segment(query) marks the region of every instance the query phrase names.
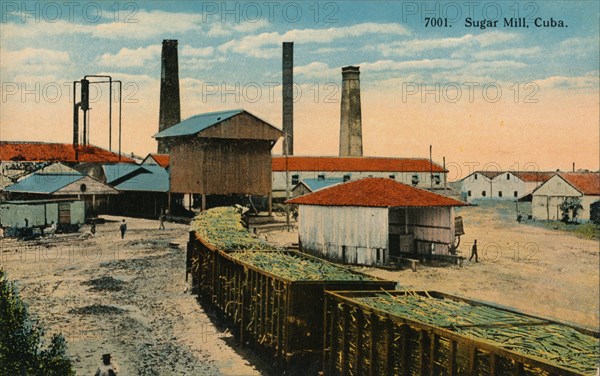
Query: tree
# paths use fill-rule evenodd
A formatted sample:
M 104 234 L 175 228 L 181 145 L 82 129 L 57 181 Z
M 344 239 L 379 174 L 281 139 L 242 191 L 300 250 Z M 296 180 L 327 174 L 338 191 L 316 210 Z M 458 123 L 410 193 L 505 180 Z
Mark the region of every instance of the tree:
M 568 197 L 563 200 L 560 206 L 562 213 L 562 219 L 565 223 L 570 222 L 577 222 L 577 218 L 580 210 L 584 208 L 581 204 L 581 201 L 579 197 Z M 571 219 L 569 222 L 569 217 Z
M 66 343 L 62 335 L 58 334 L 52 337 L 50 345 L 46 348 L 41 347 L 44 333 L 42 328 L 30 318 L 27 306 L 20 298 L 14 282 L 9 281 L 4 270 L 0 268 L 0 329 L 0 375 L 7 375 L 64 376 L 76 375 L 72 368 L 72 363 L 66 354 Z

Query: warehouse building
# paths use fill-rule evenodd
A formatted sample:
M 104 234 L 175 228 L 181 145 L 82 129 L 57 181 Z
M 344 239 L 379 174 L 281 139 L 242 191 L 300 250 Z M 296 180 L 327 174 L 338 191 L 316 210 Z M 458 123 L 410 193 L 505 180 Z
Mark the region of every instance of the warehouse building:
M 273 180 L 273 198 L 284 198 L 286 189 L 286 174 L 291 187 L 306 179 L 318 179 L 321 175 L 328 179 L 356 180 L 368 177 L 387 178 L 406 184 L 421 188 L 432 189 L 443 189 L 447 172 L 443 167 L 424 158 L 357 157 L 300 156 L 299 156 L 274 156 L 272 160 Z
M 532 212 L 534 219 L 543 220 L 561 220 L 562 216 L 561 205 L 567 198 L 579 198 L 583 209 L 579 210 L 578 219 L 586 221 L 590 219 L 591 208 L 594 203 L 600 201 L 600 173 L 596 172 L 558 172 L 542 185 L 533 192 L 532 207 Z
M 388 178 L 367 178 L 340 184 L 289 200 L 287 204 L 297 204 L 299 211 L 298 226 L 300 247 L 303 251 L 336 261 L 353 264 L 370 265 L 383 265 L 407 255 L 420 254 L 449 255 L 455 239 L 455 228 L 454 207 L 465 206 L 463 202 L 395 181 Z
M 475 171 L 464 178 L 460 180 L 461 192 L 461 196 L 468 202 L 478 199 L 505 200 L 515 200 L 529 195 L 538 187 L 553 176 L 555 172 L 539 171 Z
M 200 114 L 193 116 L 158 133 L 154 137 L 158 140 L 164 140 L 170 147 L 169 153 L 170 193 L 180 193 L 201 196 L 201 209 L 210 206 L 209 196 L 241 196 L 250 195 L 271 197 L 271 150 L 282 134 L 281 130 L 242 109 Z
M 303 195 L 337 184 L 344 182 L 343 178 L 326 178 L 324 174 L 319 176 L 315 179 L 309 178 L 302 180 L 293 187 L 291 193 L 292 197 L 297 197 Z
M 66 198 L 82 200 L 85 202 L 85 208 L 87 213 L 96 214 L 105 210 L 107 205 L 109 196 L 119 194 L 118 190 L 90 176 L 81 173 L 62 164 L 52 164 L 23 177 L 16 183 L 3 188 L 4 194 L 7 194 L 10 200 L 32 200 Z

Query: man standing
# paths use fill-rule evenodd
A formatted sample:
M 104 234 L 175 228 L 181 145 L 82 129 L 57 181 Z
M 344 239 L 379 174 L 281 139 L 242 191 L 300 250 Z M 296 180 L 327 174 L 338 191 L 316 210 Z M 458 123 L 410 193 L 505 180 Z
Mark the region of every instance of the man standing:
M 159 221 L 160 219 L 159 231 L 160 229 L 164 230 L 165 228 L 164 222 L 165 222 L 166 217 L 164 212 L 160 214 Z
M 109 354 L 103 354 L 102 357 L 102 363 L 95 373 L 95 376 L 117 376 L 115 367 L 111 363 L 111 355 Z
M 471 250 L 471 254 L 469 260 L 470 262 L 474 256 L 475 258 L 475 262 L 478 262 L 477 242 L 477 240 L 474 240 L 474 243 Z
M 127 229 L 127 225 L 126 224 L 125 219 L 123 219 L 119 229 L 120 229 L 121 237 L 121 239 L 124 239 L 124 236 Z

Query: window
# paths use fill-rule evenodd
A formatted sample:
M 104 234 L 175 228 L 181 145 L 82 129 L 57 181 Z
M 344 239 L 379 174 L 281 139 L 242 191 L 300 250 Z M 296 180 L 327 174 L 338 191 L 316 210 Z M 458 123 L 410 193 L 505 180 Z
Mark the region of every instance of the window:
M 474 174 L 474 180 L 477 180 L 478 179 L 478 175 L 476 174 Z
M 300 175 L 298 174 L 294 174 L 292 175 L 291 184 L 293 185 L 297 185 L 299 183 Z
M 388 178 L 395 180 L 395 175 L 393 174 L 388 176 L 390 177 Z
M 507 174 L 506 176 L 507 180 L 510 180 L 510 174 Z
M 472 192 L 470 190 L 467 192 L 467 196 L 470 197 L 472 196 Z
M 441 183 L 441 178 L 439 174 L 437 174 L 433 176 L 433 181 L 434 181 L 436 185 L 440 185 Z
M 503 197 L 502 191 L 498 191 L 498 197 Z
M 514 191 L 514 197 L 518 197 L 518 191 Z
M 325 174 L 318 174 L 318 180 L 325 180 Z
M 419 178 L 418 174 L 414 174 L 413 176 L 412 174 L 412 184 L 416 186 L 419 182 Z
M 350 180 L 351 178 L 351 174 L 344 174 L 343 177 L 343 182 L 346 182 Z
M 482 197 L 486 197 L 486 191 L 482 191 L 481 195 Z

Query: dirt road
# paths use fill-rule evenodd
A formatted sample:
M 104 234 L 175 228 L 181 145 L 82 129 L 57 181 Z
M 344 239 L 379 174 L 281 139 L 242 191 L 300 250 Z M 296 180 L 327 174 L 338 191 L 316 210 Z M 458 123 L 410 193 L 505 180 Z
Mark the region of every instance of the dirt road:
M 9 278 L 18 281 L 22 296 L 29 305 L 30 311 L 47 329 L 48 333 L 62 332 L 67 337 L 69 353 L 74 360 L 77 374 L 90 375 L 94 373 L 103 353 L 111 353 L 123 375 L 261 375 L 257 368 L 249 364 L 252 354 L 245 353 L 237 347 L 229 334 L 218 330 L 192 294 L 186 291 L 185 274 L 185 243 L 187 239 L 187 225 L 168 224 L 166 230 L 158 231 L 158 222 L 139 219 L 128 219 L 128 230 L 123 241 L 118 233 L 118 218 L 106 217 L 115 221 L 97 226 L 96 238 L 81 239 L 79 234 L 72 236 L 62 235 L 37 242 L 23 242 L 4 239 L 0 244 L 2 266 L 8 271 Z M 171 242 L 179 243 L 179 247 L 169 246 Z

